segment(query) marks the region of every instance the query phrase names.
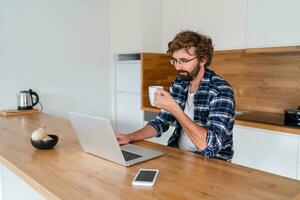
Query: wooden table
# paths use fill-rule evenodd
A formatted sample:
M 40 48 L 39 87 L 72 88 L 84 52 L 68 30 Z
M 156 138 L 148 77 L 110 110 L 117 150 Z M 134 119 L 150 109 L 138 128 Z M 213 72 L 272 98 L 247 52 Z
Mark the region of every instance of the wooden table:
M 236 165 L 228 162 L 212 159 L 206 159 L 193 153 L 183 152 L 176 149 L 144 141 L 135 144 L 146 147 L 166 153 L 162 157 L 126 168 L 83 152 L 82 151 L 69 122 L 65 119 L 46 114 L 36 114 L 26 116 L 0 117 L 0 162 L 6 166 L 44 196 L 49 199 L 141 199 L 145 200 L 150 199 L 237 199 L 245 200 L 250 199 L 263 199 L 300 199 L 300 182 L 295 180 Z M 37 150 L 30 145 L 30 137 L 33 130 L 46 125 L 48 131 L 55 133 L 60 137 L 59 142 L 53 150 Z M 157 182 L 153 188 L 132 187 L 131 182 L 139 168 L 158 168 L 160 172 Z

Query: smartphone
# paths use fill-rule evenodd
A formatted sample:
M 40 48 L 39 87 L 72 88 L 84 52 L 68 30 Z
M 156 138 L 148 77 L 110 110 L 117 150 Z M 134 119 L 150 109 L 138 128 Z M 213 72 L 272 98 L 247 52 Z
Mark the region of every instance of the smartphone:
M 153 186 L 157 178 L 159 171 L 158 169 L 145 169 L 141 168 L 136 175 L 132 182 L 133 185 L 136 186 Z

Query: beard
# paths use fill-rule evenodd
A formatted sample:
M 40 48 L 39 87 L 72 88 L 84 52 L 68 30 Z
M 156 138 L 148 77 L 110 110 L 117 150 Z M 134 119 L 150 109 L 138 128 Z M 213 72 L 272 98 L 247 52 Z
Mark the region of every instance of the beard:
M 183 70 L 178 70 L 178 75 L 179 73 L 178 77 L 181 81 L 186 82 L 190 82 L 194 80 L 197 76 L 200 70 L 200 63 L 197 63 L 197 64 L 194 69 L 190 72 Z

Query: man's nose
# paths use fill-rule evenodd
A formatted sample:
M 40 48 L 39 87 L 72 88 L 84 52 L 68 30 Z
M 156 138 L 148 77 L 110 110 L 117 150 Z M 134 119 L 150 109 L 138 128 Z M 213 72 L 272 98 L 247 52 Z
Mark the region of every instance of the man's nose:
M 175 65 L 174 65 L 176 70 L 181 70 L 182 66 L 181 68 L 181 63 L 177 62 L 176 61 Z

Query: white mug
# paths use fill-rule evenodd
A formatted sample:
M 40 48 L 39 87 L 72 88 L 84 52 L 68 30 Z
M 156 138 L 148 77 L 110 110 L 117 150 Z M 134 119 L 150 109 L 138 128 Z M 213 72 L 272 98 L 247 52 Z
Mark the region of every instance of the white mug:
M 149 86 L 148 90 L 149 92 L 149 97 L 151 105 L 151 106 L 155 106 L 154 102 L 155 100 L 155 92 L 160 91 L 158 90 L 163 90 L 163 86 Z

